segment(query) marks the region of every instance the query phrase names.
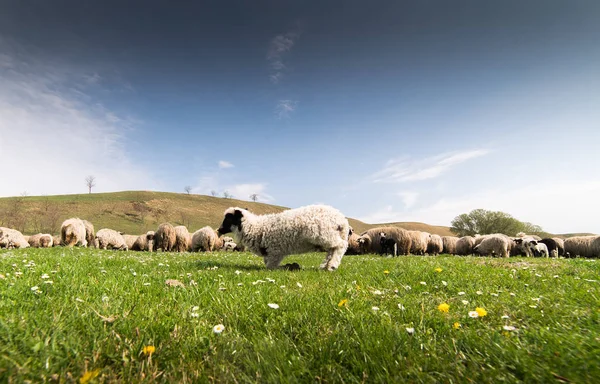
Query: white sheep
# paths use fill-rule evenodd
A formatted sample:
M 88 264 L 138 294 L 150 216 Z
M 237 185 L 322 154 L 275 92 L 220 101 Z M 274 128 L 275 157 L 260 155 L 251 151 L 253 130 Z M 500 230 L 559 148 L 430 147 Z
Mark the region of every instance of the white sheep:
M 223 245 L 222 249 L 226 251 L 230 251 L 231 252 L 235 251 L 236 247 L 237 247 L 236 243 L 231 241 L 226 241 L 228 242 L 224 242 Z
M 410 253 L 411 243 L 410 237 L 407 231 L 399 227 L 389 226 L 384 227 L 378 227 L 370 229 L 362 233 L 361 236 L 354 240 L 354 236 L 350 236 L 348 241 L 350 246 L 352 237 L 352 242 L 356 241 L 359 249 L 359 253 L 374 253 L 381 254 L 381 240 L 382 234 L 387 238 L 393 239 L 396 243 L 397 255 L 407 255 Z
M 122 236 L 127 246 L 128 250 L 131 250 L 133 247 L 139 236 L 135 235 L 122 234 Z
M 456 243 L 456 254 L 465 256 L 466 255 L 471 255 L 473 254 L 473 250 L 475 246 L 475 238 L 471 236 L 466 236 L 459 238 Z
M 147 233 L 139 236 L 137 238 L 130 249 L 130 250 L 135 251 L 147 251 L 152 252 L 155 232 L 153 231 L 148 231 Z
M 484 236 L 484 238 L 479 244 L 475 246 L 474 251 L 479 254 L 484 256 L 488 255 L 492 255 L 504 257 L 504 258 L 509 257 L 509 243 L 510 239 L 504 235 L 495 234 L 493 235 L 488 235 Z
M 21 232 L 17 230 L 9 228 L 4 227 L 0 227 L 0 248 L 26 248 L 30 246 L 28 242 Z
M 434 234 L 430 234 L 428 238 L 427 253 L 430 255 L 434 255 L 436 256 L 443 252 L 444 245 L 441 236 Z
M 424 255 L 427 251 L 428 241 L 429 237 L 429 233 L 413 230 L 408 231 L 409 236 L 411 240 L 411 249 L 410 253 L 414 255 Z
M 86 228 L 84 223 L 82 219 L 76 218 L 71 218 L 64 221 L 61 226 L 61 244 L 70 247 L 77 246 L 81 246 L 85 247 L 89 244 L 86 239 Z
M 128 249 L 126 242 L 122 235 L 118 232 L 114 230 L 105 228 L 100 230 L 96 234 L 96 241 L 98 245 L 98 248 L 106 250 L 108 248 L 127 251 Z
M 324 205 L 311 205 L 274 214 L 262 215 L 256 215 L 244 209 L 235 207 L 228 208 L 224 214 L 224 219 L 218 231 L 220 235 L 232 232 L 241 244 L 246 246 L 251 252 L 263 257 L 267 269 L 277 269 L 286 255 L 320 251 L 328 252 L 320 268 L 332 271 L 337 269 L 348 246 L 349 224 L 345 216 L 335 208 Z M 286 265 L 289 269 L 298 268 L 297 264 Z
M 533 240 L 527 243 L 527 247 L 532 255 L 535 256 L 539 256 L 548 258 L 549 256 L 549 252 L 546 244 Z
M 191 245 L 192 252 L 200 252 L 198 251 L 211 252 L 220 249 L 223 245 L 222 237 L 220 239 L 218 234 L 211 226 L 206 226 L 196 231 L 192 236 Z
M 442 236 L 443 246 L 443 253 L 453 255 L 457 253 L 457 251 L 456 246 L 459 239 L 458 237 L 452 236 Z
M 566 257 L 575 257 L 579 256 L 589 258 L 596 257 L 600 257 L 600 236 L 577 236 L 568 238 L 564 240 L 564 249 Z
M 36 248 L 51 248 L 53 245 L 53 238 L 51 235 L 47 234 L 38 233 L 29 237 L 28 242 L 31 247 Z
M 95 240 L 95 236 L 94 227 L 92 223 L 86 220 L 82 220 L 83 223 L 85 228 L 86 234 L 87 247 L 95 248 L 99 247 L 98 246 Z
M 53 247 L 56 247 L 61 246 L 61 237 L 59 236 L 52 236 L 53 238 Z
M 191 236 L 188 230 L 185 226 L 178 226 L 174 228 L 176 237 L 175 245 L 173 250 L 176 252 L 185 252 L 191 250 Z
M 154 252 L 161 248 L 163 252 L 170 252 L 174 249 L 176 241 L 176 235 L 174 227 L 169 223 L 161 223 L 154 235 Z

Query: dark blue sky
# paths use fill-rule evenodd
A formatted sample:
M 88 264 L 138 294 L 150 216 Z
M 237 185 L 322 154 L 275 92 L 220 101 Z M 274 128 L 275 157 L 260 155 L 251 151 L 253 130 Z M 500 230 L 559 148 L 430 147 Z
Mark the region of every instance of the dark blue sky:
M 76 155 L 83 175 L 62 183 L 22 181 L 0 190 L 5 195 L 27 190 L 30 194 L 79 192 L 85 173 L 97 173 L 99 190 L 140 189 L 180 190 L 191 184 L 197 193 L 228 190 L 241 199 L 257 191 L 265 200 L 290 207 L 325 201 L 349 215 L 372 221 L 415 220 L 446 225 L 453 216 L 472 208 L 500 209 L 553 230 L 568 230 L 577 226 L 545 213 L 544 206 L 590 199 L 600 186 L 600 179 L 589 175 L 600 163 L 596 148 L 600 118 L 600 1 L 487 1 L 342 1 L 320 2 L 276 1 L 153 2 L 79 1 L 0 1 L 0 80 L 3 84 L 1 130 L 30 146 L 25 150 L 4 153 L 27 169 L 26 154 L 38 153 L 56 168 Z M 45 154 L 31 138 L 52 132 L 57 145 Z M 562 187 L 577 184 L 591 196 L 577 196 Z M 560 176 L 535 178 L 551 171 Z M 512 194 L 500 193 L 500 188 L 511 188 Z M 115 165 L 121 172 L 118 176 L 110 169 Z M 592 216 L 580 226 L 591 226 Z M 507 180 L 501 187 L 494 177 Z

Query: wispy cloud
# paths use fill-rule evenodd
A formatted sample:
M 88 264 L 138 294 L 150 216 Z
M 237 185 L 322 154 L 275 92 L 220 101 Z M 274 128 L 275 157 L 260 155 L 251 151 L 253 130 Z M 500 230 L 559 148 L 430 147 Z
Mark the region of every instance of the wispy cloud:
M 275 198 L 267 192 L 267 184 L 262 182 L 241 183 L 239 184 L 228 182 L 224 176 L 218 173 L 212 173 L 214 174 L 205 175 L 200 178 L 193 189 L 193 193 L 210 195 L 213 191 L 217 192 L 218 196 L 222 196 L 225 191 L 232 195 L 234 199 L 243 200 L 251 200 L 250 196 L 254 194 L 258 194 L 258 201 L 267 203 L 271 203 L 275 201 Z
M 402 200 L 404 205 L 406 209 L 413 207 L 417 201 L 419 194 L 418 192 L 410 191 L 406 191 L 404 192 L 400 192 L 397 194 Z
M 267 58 L 271 72 L 269 76 L 270 80 L 275 84 L 279 83 L 284 76 L 284 72 L 287 68 L 287 67 L 283 60 L 284 56 L 293 48 L 300 35 L 298 32 L 289 32 L 287 33 L 278 35 L 271 39 L 267 54 Z
M 245 200 L 250 200 L 250 195 L 256 194 L 258 198 L 258 201 L 268 203 L 273 202 L 275 199 L 271 195 L 266 192 L 267 184 L 263 183 L 250 183 L 246 184 L 237 184 L 229 187 L 230 192 L 236 199 Z
M 384 168 L 373 175 L 371 179 L 375 182 L 403 182 L 418 181 L 436 178 L 445 173 L 457 165 L 466 161 L 486 155 L 490 152 L 487 148 L 486 149 L 471 150 L 460 152 L 451 152 L 420 160 L 413 160 L 407 157 L 388 161 Z
M 279 100 L 277 104 L 275 112 L 277 117 L 280 119 L 287 118 L 289 118 L 291 113 L 295 111 L 297 107 L 298 102 L 293 100 Z
M 221 169 L 233 168 L 234 166 L 233 164 L 227 161 L 222 160 L 218 162 L 218 167 Z

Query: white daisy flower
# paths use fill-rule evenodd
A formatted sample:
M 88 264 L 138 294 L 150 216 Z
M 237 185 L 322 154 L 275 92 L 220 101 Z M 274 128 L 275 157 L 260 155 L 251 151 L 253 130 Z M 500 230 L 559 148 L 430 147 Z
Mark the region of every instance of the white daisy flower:
M 40 277 L 43 279 L 48 279 L 49 277 L 49 275 L 48 274 L 44 274 Z
M 406 328 L 407 333 L 411 335 L 414 334 L 415 330 L 415 329 L 411 327 L 407 327 L 409 328 Z
M 403 311 L 405 310 L 405 307 L 400 303 L 399 302 L 398 307 L 399 309 Z
M 196 312 L 193 312 L 189 315 L 193 318 L 198 318 L 199 316 L 200 315 Z
M 303 287 L 301 283 L 297 282 L 297 286 L 300 288 L 302 288 Z
M 481 291 L 477 291 L 476 293 L 477 295 L 481 295 L 484 293 Z
M 513 326 L 509 326 L 505 325 L 504 327 L 503 325 L 503 329 L 506 331 L 513 331 L 517 329 Z
M 37 286 L 33 286 L 32 288 L 31 286 L 31 291 L 38 291 L 39 289 L 39 287 Z
M 238 270 L 236 270 L 235 273 L 237 275 L 241 274 L 242 272 Z
M 375 306 L 374 307 L 373 305 L 372 310 L 376 312 L 379 311 L 379 307 Z
M 445 281 L 442 281 L 443 286 L 447 286 L 449 284 Z
M 274 303 L 269 303 L 268 306 L 273 309 L 278 309 L 279 307 L 279 305 Z
M 427 286 L 427 283 L 423 281 L 421 281 L 420 284 L 425 286 L 426 284 Z
M 466 300 L 462 300 L 462 304 L 464 305 L 468 305 L 469 303 L 470 302 Z
M 218 334 L 222 333 L 223 332 L 225 328 L 223 324 L 218 324 L 213 327 L 213 333 Z
M 380 290 L 376 290 L 372 292 L 374 293 L 372 294 L 377 295 L 381 295 L 383 294 Z
M 476 311 L 469 311 L 468 314 L 469 317 L 474 318 L 478 318 L 479 316 L 478 312 Z
M 465 292 L 461 292 L 463 291 L 459 292 L 458 291 L 458 295 L 463 296 L 461 295 L 465 295 Z
M 509 316 L 508 315 L 504 315 L 500 318 L 505 319 L 509 319 Z

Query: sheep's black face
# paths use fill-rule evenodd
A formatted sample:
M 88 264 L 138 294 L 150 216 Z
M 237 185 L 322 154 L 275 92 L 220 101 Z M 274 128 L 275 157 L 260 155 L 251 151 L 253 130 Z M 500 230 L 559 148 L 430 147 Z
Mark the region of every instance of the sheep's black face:
M 218 234 L 221 235 L 232 232 L 233 227 L 237 227 L 239 231 L 242 229 L 242 225 L 241 221 L 243 217 L 243 213 L 239 210 L 236 209 L 233 213 L 227 213 L 224 218 L 223 222 L 218 230 Z

